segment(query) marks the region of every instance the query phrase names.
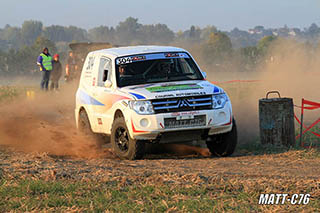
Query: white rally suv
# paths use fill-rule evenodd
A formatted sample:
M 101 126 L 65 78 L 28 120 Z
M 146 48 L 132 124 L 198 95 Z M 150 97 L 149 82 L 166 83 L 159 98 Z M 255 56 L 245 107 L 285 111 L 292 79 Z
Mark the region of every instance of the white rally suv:
M 85 60 L 78 89 L 76 95 L 76 103 L 75 114 L 77 127 L 82 131 L 108 135 L 115 153 L 122 159 L 138 159 L 143 157 L 145 147 L 145 143 L 176 143 L 205 140 L 209 149 L 213 155 L 222 156 L 229 156 L 234 152 L 237 141 L 237 133 L 235 120 L 233 119 L 232 108 L 229 97 L 222 88 L 214 85 L 206 80 L 206 74 L 200 70 L 190 53 L 181 48 L 162 46 L 133 46 L 127 47 L 113 48 L 90 52 Z

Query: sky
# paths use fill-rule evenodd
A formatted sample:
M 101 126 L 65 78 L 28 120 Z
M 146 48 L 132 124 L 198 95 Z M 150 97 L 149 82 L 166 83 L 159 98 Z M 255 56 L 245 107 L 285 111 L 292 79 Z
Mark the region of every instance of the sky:
M 49 1 L 28 0 L 0 0 L 0 27 L 2 28 L 7 24 L 14 26 L 20 26 L 26 20 L 36 20 L 41 21 L 45 26 L 54 25 L 60 25 L 67 26 L 72 25 L 87 29 L 102 25 L 111 26 L 116 26 L 120 21 L 124 21 L 127 17 L 131 16 L 138 19 L 141 24 L 155 24 L 159 23 L 166 24 L 174 31 L 189 29 L 192 25 L 203 27 L 210 25 L 214 25 L 220 30 L 230 30 L 236 27 L 245 30 L 261 25 L 267 28 L 283 27 L 285 24 L 289 27 L 297 27 L 302 29 L 310 26 L 313 22 L 320 26 L 320 0 L 211 0 L 164 0 L 160 1 L 144 0 L 58 0 Z

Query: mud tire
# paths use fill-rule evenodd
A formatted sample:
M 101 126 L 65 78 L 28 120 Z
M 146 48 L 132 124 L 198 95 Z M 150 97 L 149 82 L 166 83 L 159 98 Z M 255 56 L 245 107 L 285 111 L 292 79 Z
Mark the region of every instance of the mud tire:
M 93 134 L 90 123 L 88 116 L 85 110 L 81 110 L 79 114 L 79 131 L 86 135 L 93 135 Z
M 237 128 L 235 120 L 233 118 L 233 124 L 232 129 L 231 131 L 227 133 L 210 136 L 209 137 L 206 142 L 208 148 L 212 154 L 213 156 L 226 157 L 231 155 L 234 153 L 237 143 Z
M 121 159 L 123 159 L 134 160 L 143 158 L 145 151 L 145 142 L 140 140 L 135 140 L 130 137 L 129 132 L 123 117 L 116 117 L 114 121 L 112 126 L 111 135 L 111 144 L 115 154 Z
M 79 131 L 87 137 L 89 138 L 87 139 L 93 139 L 97 147 L 100 147 L 106 143 L 106 140 L 102 135 L 94 133 L 91 128 L 90 122 L 87 114 L 85 110 L 81 110 L 79 116 Z

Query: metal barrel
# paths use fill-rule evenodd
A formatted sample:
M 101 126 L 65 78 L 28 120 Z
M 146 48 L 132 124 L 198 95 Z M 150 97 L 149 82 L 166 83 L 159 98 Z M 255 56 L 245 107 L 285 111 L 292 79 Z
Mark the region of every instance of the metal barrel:
M 259 100 L 259 110 L 260 132 L 260 140 L 262 144 L 271 144 L 290 147 L 295 145 L 295 134 L 294 117 L 293 98 L 281 98 L 279 91 L 271 91 L 267 93 L 266 98 L 264 98 Z M 278 94 L 279 98 L 269 98 L 269 95 L 273 93 Z

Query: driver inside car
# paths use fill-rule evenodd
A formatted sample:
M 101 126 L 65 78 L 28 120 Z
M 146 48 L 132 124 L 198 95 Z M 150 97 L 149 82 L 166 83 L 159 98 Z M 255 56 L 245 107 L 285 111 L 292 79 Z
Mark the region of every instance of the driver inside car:
M 158 71 L 160 76 L 168 76 L 172 74 L 174 64 L 173 61 L 169 60 L 163 60 L 165 61 L 161 61 L 158 65 Z
M 119 68 L 119 76 L 122 77 L 126 75 L 126 67 L 123 65 L 122 64 Z

